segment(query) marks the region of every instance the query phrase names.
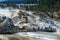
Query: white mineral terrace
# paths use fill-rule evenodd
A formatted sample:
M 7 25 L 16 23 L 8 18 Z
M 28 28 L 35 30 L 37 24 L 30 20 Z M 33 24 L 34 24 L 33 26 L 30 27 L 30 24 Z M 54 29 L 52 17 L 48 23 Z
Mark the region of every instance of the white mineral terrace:
M 12 10 L 4 9 L 0 9 L 0 16 L 5 16 L 10 18 L 14 18 L 15 16 L 19 16 L 16 14 L 20 11 L 22 11 L 28 13 L 30 15 L 34 16 L 36 18 L 33 20 L 33 18 L 31 16 L 30 19 L 31 17 L 30 21 L 32 22 L 28 23 L 24 24 L 25 25 L 31 27 L 31 24 L 34 23 L 39 26 L 42 27 L 49 27 L 49 26 L 53 27 L 57 29 L 57 32 L 52 33 L 44 32 L 21 32 L 14 34 L 19 36 L 22 35 L 20 36 L 25 36 L 35 38 L 40 38 L 42 40 L 60 40 L 60 22 L 59 22 L 52 20 L 53 22 L 56 26 L 52 25 L 48 23 L 39 21 L 39 17 L 35 15 L 31 14 L 34 12 L 22 10 L 16 9 Z M 20 20 L 19 22 L 18 20 L 15 24 L 15 25 L 19 25 Z M 33 22 L 34 21 L 35 19 L 35 22 Z M 13 13 L 13 11 L 14 11 L 14 12 Z M 13 16 L 12 17 L 12 15 L 13 15 Z M 48 21 L 49 21 L 49 20 L 48 19 Z M 58 26 L 58 27 L 57 28 L 57 26 Z

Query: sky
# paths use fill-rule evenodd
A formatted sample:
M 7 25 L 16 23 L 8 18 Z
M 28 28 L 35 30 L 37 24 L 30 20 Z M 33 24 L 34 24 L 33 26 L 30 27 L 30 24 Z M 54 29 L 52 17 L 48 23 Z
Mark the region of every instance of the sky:
M 8 2 L 4 0 L 0 0 L 1 3 L 11 3 L 22 4 L 33 4 L 37 3 L 37 0 L 8 0 Z M 14 2 L 13 3 L 13 1 L 14 1 Z
M 2 1 L 6 1 L 4 0 L 0 0 L 0 2 Z

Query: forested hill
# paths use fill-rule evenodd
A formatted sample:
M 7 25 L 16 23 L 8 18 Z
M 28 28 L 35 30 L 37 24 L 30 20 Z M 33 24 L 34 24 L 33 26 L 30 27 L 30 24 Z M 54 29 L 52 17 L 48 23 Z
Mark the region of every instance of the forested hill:
M 4 0 L 6 1 L 1 1 L 0 3 L 7 4 L 5 3 L 12 4 L 16 4 L 14 3 L 19 4 L 38 4 L 38 6 L 31 7 L 28 9 L 34 10 L 46 12 L 50 11 L 54 12 L 52 11 L 59 11 L 60 9 L 60 0 L 18 0 L 20 1 L 16 0 Z
M 45 12 L 50 11 L 59 11 L 60 9 L 60 0 L 39 0 L 37 8 L 36 6 L 34 10 L 37 9 L 35 10 L 43 11 L 47 11 Z

